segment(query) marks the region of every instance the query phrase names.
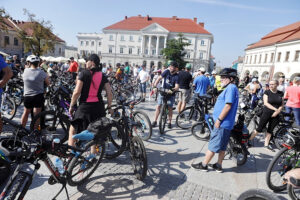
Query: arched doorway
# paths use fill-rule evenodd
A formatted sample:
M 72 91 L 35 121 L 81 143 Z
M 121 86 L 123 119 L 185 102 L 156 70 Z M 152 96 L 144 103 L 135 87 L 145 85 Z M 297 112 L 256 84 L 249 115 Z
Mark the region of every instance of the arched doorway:
M 267 82 L 269 79 L 269 72 L 268 71 L 264 71 L 261 76 L 261 82 Z
M 259 75 L 258 71 L 253 71 L 252 76 L 256 78 L 260 77 L 259 76 Z
M 147 65 L 147 61 L 144 60 L 142 65 L 148 66 Z
M 286 75 L 285 74 L 281 72 L 276 72 L 273 77 L 273 78 L 277 80 L 281 77 Z
M 159 60 L 157 68 L 160 69 L 161 69 L 162 65 L 162 62 L 160 61 Z
M 150 64 L 150 68 L 148 69 L 152 70 L 152 68 L 154 65 L 154 61 L 151 61 Z

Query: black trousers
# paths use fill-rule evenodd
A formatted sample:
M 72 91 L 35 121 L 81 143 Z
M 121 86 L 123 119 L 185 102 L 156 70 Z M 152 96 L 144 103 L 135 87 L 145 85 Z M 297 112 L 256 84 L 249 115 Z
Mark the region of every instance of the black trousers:
M 258 132 L 262 132 L 264 128 L 268 125 L 267 132 L 271 134 L 272 134 L 274 129 L 279 122 L 279 116 L 277 115 L 276 117 L 272 117 L 272 115 L 274 112 L 275 111 L 267 110 L 265 107 L 263 110 L 262 117 L 261 115 L 260 120 L 258 126 L 256 130 Z

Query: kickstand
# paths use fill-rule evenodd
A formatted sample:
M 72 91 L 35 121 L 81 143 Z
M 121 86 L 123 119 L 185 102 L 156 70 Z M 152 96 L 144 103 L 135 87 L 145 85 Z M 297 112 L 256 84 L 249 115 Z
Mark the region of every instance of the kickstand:
M 66 185 L 66 183 L 62 183 L 62 187 L 59 192 L 55 195 L 55 198 L 54 196 L 52 200 L 56 200 L 56 199 L 58 196 L 63 190 L 64 188 L 67 196 L 67 200 L 69 200 L 69 196 L 68 191 Z

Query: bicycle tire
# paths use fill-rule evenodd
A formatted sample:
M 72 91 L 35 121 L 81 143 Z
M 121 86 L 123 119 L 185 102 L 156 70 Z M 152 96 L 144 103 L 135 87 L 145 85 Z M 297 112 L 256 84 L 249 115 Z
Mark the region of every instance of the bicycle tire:
M 237 200 L 280 200 L 280 198 L 276 196 L 277 195 L 273 193 L 266 190 L 260 189 L 251 189 L 244 192 L 239 196 Z
M 27 176 L 29 175 L 21 171 L 16 175 L 16 176 L 12 182 L 11 182 L 10 186 L 12 186 L 12 188 L 9 192 L 5 194 L 6 196 L 5 200 L 12 200 L 16 199 L 17 195 L 23 191 L 20 191 L 22 187 L 23 186 Z
M 136 129 L 138 129 L 143 133 L 145 133 L 145 130 L 149 130 L 148 133 L 144 134 L 141 135 L 140 132 L 136 133 L 138 137 L 139 137 L 143 140 L 146 141 L 151 138 L 152 134 L 152 126 L 150 120 L 148 116 L 145 112 L 141 111 L 134 111 L 133 114 L 134 120 L 137 122 L 138 115 L 139 116 L 143 116 L 144 119 L 143 119 L 140 117 L 138 117 L 142 120 L 139 120 L 140 126 Z
M 286 129 L 287 131 L 286 127 L 280 127 L 278 131 L 275 132 L 274 137 L 274 141 L 276 148 L 280 149 L 279 150 L 283 148 L 282 144 L 284 143 L 284 137 L 286 134 Z
M 299 188 L 295 188 L 290 184 L 288 184 L 287 188 L 289 197 L 293 200 L 300 200 L 300 189 Z M 296 195 L 295 189 L 297 189 L 299 192 L 298 191 L 299 195 Z
M 125 149 L 127 141 L 127 137 L 121 126 L 116 122 L 114 122 L 110 131 L 110 134 L 107 136 L 105 146 L 106 144 L 105 158 L 110 159 L 116 158 L 117 157 L 123 153 Z M 117 141 L 117 140 L 121 140 L 122 141 Z
M 2 116 L 6 117 L 7 119 L 12 120 L 16 114 L 17 110 L 17 107 L 15 102 L 14 99 L 11 98 L 7 96 L 5 100 L 3 100 L 3 105 L 0 107 L 2 108 L 1 112 Z M 6 107 L 4 106 L 7 106 L 7 109 L 5 109 Z
M 193 125 L 194 124 L 199 121 L 201 115 L 199 110 L 194 108 L 195 107 L 187 107 L 178 114 L 176 118 L 176 124 L 179 128 L 184 129 L 190 129 Z M 186 123 L 183 123 L 184 122 Z
M 63 143 L 68 140 L 70 124 L 70 121 L 67 115 L 58 114 L 54 111 L 50 110 L 48 111 L 44 111 L 39 113 L 35 116 L 31 122 L 30 126 L 30 130 L 32 131 L 36 129 L 40 131 L 42 135 L 51 135 L 60 139 L 61 143 Z M 44 125 L 46 126 L 40 126 L 42 125 L 37 126 L 36 124 L 38 120 L 42 120 L 40 119 L 44 119 L 45 124 Z
M 283 183 L 282 184 L 277 186 L 271 181 L 271 177 L 272 169 L 275 167 L 280 166 L 279 164 L 281 164 L 281 160 L 279 160 L 279 159 L 291 150 L 292 151 L 296 151 L 293 149 L 288 149 L 284 147 L 274 156 L 267 169 L 266 176 L 266 181 L 269 188 L 275 192 L 280 192 L 286 189 L 287 188 L 287 184 L 282 180 L 281 180 L 279 181 Z M 280 171 L 276 171 L 275 175 L 276 174 L 279 174 L 281 178 L 282 179 L 283 175 L 288 171 L 294 167 L 291 161 L 289 160 L 284 160 L 288 162 L 289 163 L 282 163 L 285 165 L 281 167 Z M 280 161 L 278 164 L 277 163 L 279 161 Z
M 146 150 L 142 140 L 138 137 L 137 136 L 133 136 L 131 139 L 130 146 L 130 154 L 131 162 L 134 172 L 134 173 L 138 180 L 144 180 L 147 174 L 148 166 Z M 138 161 L 140 165 L 138 166 L 136 165 Z
M 71 161 L 67 171 L 68 173 L 67 181 L 70 186 L 76 186 L 80 185 L 86 181 L 94 172 L 97 168 L 101 162 L 103 158 L 105 150 L 105 144 L 103 140 L 99 140 L 97 141 L 91 141 L 84 145 L 85 151 L 79 154 L 81 155 L 77 156 L 74 156 Z M 98 158 L 94 158 L 90 161 L 89 159 L 87 162 L 86 158 L 91 155 L 90 150 L 93 145 L 96 145 L 97 153 Z M 77 180 L 73 180 L 74 176 L 80 174 L 81 179 Z M 89 169 L 91 169 L 84 177 L 82 173 L 83 173 Z M 74 174 L 73 171 L 77 169 L 78 166 L 79 168 Z M 92 167 L 88 166 L 92 164 L 93 165 Z M 82 168 L 87 167 L 84 169 Z M 84 154 L 87 153 L 87 155 Z
M 232 152 L 229 153 L 234 155 L 230 155 L 234 157 L 235 157 L 237 167 L 238 166 L 244 165 L 247 161 L 247 153 L 243 147 L 239 144 L 236 144 L 233 138 L 231 136 L 228 144 L 229 146 L 228 150 Z M 242 156 L 241 157 L 241 159 L 238 158 L 238 155 Z M 239 145 L 239 147 L 236 146 Z
M 205 140 L 209 139 L 210 135 L 210 131 L 206 123 L 204 122 L 199 122 L 195 124 L 194 124 L 191 129 L 192 134 L 196 139 L 201 140 Z
M 166 110 L 167 108 L 168 110 L 167 105 L 164 104 L 161 108 L 160 116 L 159 125 L 159 130 L 160 134 L 164 134 L 167 117 L 167 114 Z

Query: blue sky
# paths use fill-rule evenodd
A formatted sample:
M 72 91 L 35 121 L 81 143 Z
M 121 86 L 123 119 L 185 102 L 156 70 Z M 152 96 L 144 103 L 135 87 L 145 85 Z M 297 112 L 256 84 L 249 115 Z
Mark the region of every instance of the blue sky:
M 170 17 L 175 16 L 185 18 L 190 18 L 197 17 L 199 22 L 204 22 L 206 29 L 214 35 L 214 42 L 212 46 L 212 54 L 215 56 L 217 64 L 223 66 L 231 66 L 232 61 L 236 60 L 238 56 L 244 54 L 244 50 L 248 44 L 255 42 L 268 33 L 276 28 L 300 21 L 300 0 L 175 0 L 149 0 L 147 1 L 139 0 L 42 0 L 0 0 L 0 7 L 4 7 L 13 18 L 20 20 L 26 20 L 26 16 L 23 15 L 23 8 L 27 9 L 38 17 L 50 21 L 54 27 L 54 33 L 66 41 L 68 45 L 72 45 L 77 46 L 76 33 L 81 32 L 87 33 L 94 32 L 100 32 L 105 27 L 124 19 L 124 16 L 136 16 L 140 14 L 144 16 L 148 15 L 158 17 Z

